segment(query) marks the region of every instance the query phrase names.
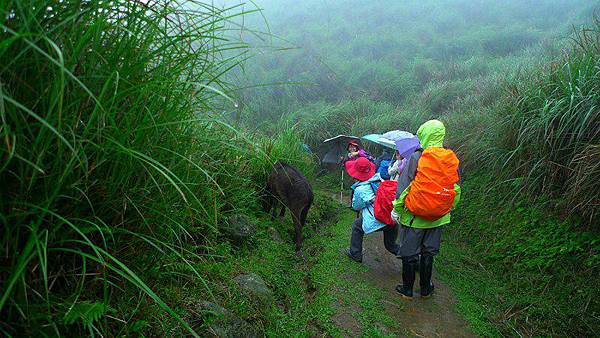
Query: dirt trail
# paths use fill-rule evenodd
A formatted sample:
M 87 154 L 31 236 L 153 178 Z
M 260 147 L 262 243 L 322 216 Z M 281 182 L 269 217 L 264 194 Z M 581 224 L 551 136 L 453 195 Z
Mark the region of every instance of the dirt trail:
M 402 300 L 402 308 L 390 301 L 386 306 L 386 312 L 400 323 L 400 327 L 405 331 L 402 335 L 414 337 L 476 337 L 468 328 L 467 322 L 456 312 L 456 301 L 449 287 L 436 278 L 436 273 L 434 270 L 434 277 L 435 292 L 433 296 L 427 299 L 422 299 L 418 294 L 418 275 L 415 287 L 415 297 L 411 300 Z M 395 292 L 395 287 L 401 280 L 401 261 L 386 251 L 383 244 L 383 233 L 377 233 L 365 236 L 363 262 L 369 269 L 363 277 L 384 291 L 389 299 L 395 300 L 401 297 Z
M 382 232 L 365 235 L 363 243 L 363 264 L 368 267 L 367 272 L 357 276 L 348 275 L 344 277 L 354 279 L 358 283 L 369 282 L 384 292 L 386 299 L 383 304 L 386 313 L 397 321 L 399 329 L 395 328 L 379 327 L 386 335 L 404 337 L 478 337 L 469 329 L 467 321 L 457 312 L 456 306 L 457 302 L 450 288 L 437 278 L 437 271 L 433 270 L 433 282 L 435 286 L 435 293 L 427 299 L 422 299 L 419 294 L 419 279 L 418 272 L 413 291 L 415 295 L 412 300 L 403 299 L 395 290 L 396 285 L 401 282 L 401 261 L 387 251 L 384 246 Z M 360 321 L 354 316 L 357 312 L 355 304 L 338 304 L 337 312 L 333 317 L 334 322 L 348 331 L 353 337 L 362 335 Z M 343 206 L 350 206 L 350 196 L 344 196 Z M 339 195 L 331 193 L 332 198 L 338 199 Z M 444 250 L 442 245 L 442 255 Z

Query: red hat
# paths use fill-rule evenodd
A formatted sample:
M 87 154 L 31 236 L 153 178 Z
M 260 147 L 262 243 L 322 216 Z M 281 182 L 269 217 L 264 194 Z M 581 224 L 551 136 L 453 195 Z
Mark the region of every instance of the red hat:
M 374 164 L 365 157 L 359 157 L 358 159 L 354 160 L 347 161 L 345 164 L 346 170 L 350 176 L 360 181 L 365 181 L 372 177 L 376 173 L 376 168 Z

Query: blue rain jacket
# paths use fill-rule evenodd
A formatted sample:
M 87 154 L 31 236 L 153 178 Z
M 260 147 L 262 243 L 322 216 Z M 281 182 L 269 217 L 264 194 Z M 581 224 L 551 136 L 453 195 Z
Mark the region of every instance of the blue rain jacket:
M 354 190 L 352 201 L 352 208 L 357 211 L 362 211 L 362 216 L 363 220 L 362 225 L 363 230 L 366 234 L 374 232 L 386 226 L 374 217 L 374 204 L 377 188 L 382 180 L 380 174 L 377 173 L 368 180 L 363 182 L 357 182 L 352 186 L 353 192 Z

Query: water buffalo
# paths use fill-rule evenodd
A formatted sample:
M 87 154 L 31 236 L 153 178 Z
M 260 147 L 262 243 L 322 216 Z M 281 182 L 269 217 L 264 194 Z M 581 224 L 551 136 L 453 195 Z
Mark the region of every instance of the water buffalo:
M 275 214 L 279 203 L 283 204 L 280 214 L 280 218 L 284 216 L 286 207 L 290 210 L 294 222 L 295 228 L 296 252 L 300 251 L 302 239 L 302 229 L 305 223 L 307 215 L 313 201 L 313 194 L 311 186 L 303 174 L 293 167 L 283 162 L 278 161 L 275 164 L 266 184 L 266 194 L 264 195 L 263 206 L 266 213 L 272 211 L 272 218 L 275 218 Z

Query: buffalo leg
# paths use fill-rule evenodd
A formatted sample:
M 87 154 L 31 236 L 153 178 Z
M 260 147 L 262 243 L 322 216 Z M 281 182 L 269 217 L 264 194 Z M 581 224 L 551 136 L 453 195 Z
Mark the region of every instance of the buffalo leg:
M 279 214 L 279 217 L 282 218 L 285 216 L 286 206 L 284 205 L 282 205 L 282 208 Z
M 277 208 L 278 204 L 277 200 L 275 197 L 271 197 L 270 202 L 270 206 L 271 220 L 274 221 L 276 217 Z
M 308 212 L 310 208 L 310 205 L 307 205 L 302 209 L 299 220 L 302 228 L 303 227 L 304 227 L 306 220 Z
M 296 252 L 299 253 L 301 249 L 302 239 L 302 228 L 303 224 L 301 224 L 300 219 L 300 215 L 297 215 L 297 213 L 293 213 L 292 217 L 294 221 L 295 229 Z

